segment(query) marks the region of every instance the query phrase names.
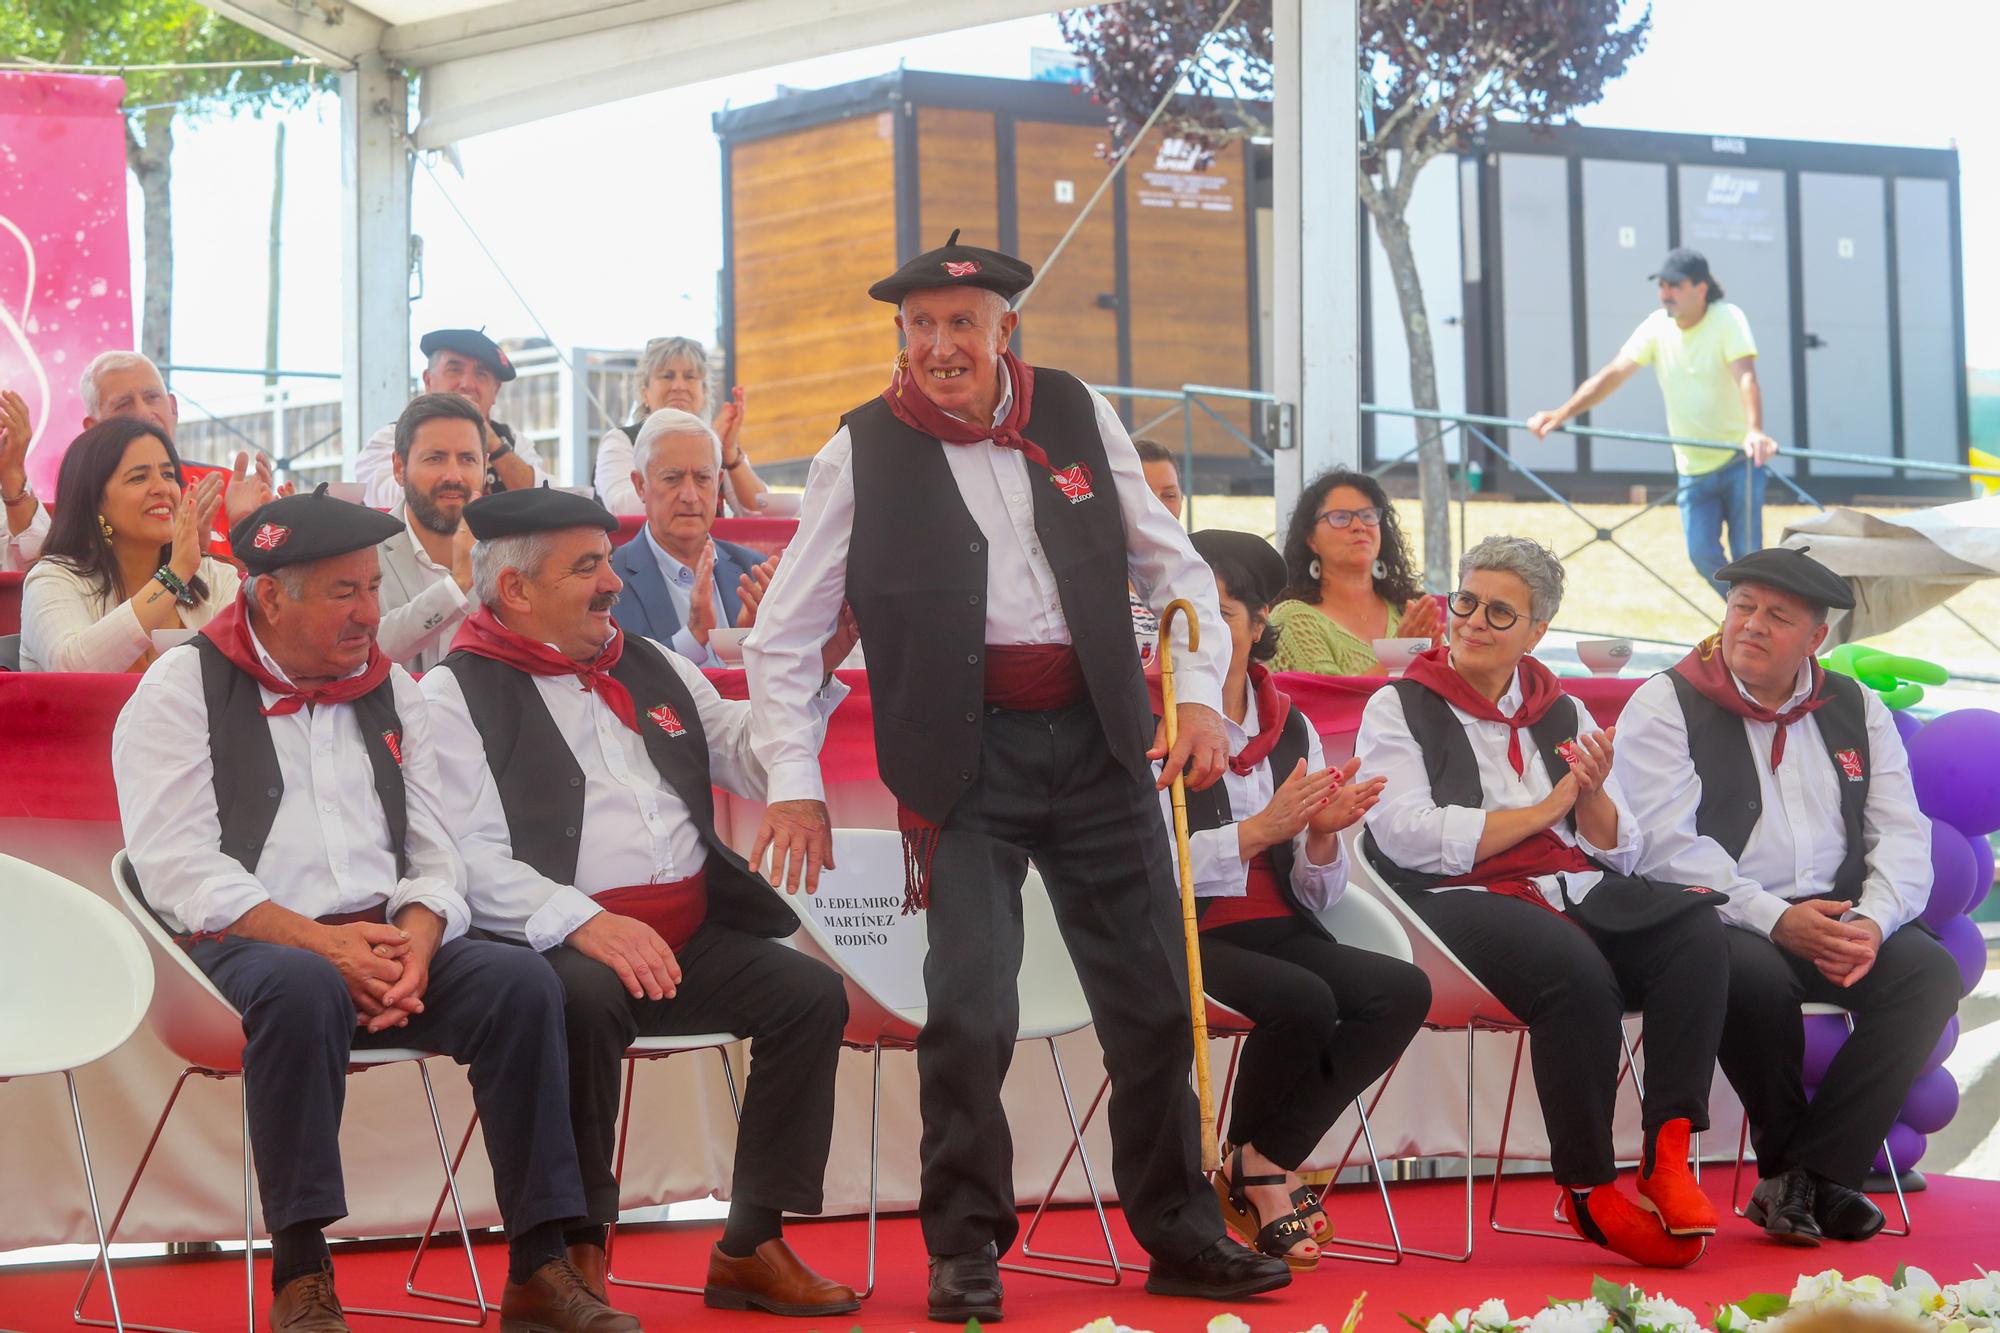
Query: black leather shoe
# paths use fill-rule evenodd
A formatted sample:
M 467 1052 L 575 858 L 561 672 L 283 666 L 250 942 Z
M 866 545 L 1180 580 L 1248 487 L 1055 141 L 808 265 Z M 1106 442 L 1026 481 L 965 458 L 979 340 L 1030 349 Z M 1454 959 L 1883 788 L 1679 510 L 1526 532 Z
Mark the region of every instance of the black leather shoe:
M 1190 1297 L 1213 1300 L 1229 1300 L 1279 1289 L 1291 1283 L 1291 1271 L 1282 1259 L 1256 1253 L 1226 1237 L 1189 1259 L 1175 1263 L 1153 1258 L 1144 1287 L 1152 1295 Z
M 1794 1168 L 1778 1176 L 1760 1181 L 1744 1211 L 1746 1219 L 1763 1228 L 1769 1237 L 1783 1244 L 1805 1247 L 1817 1247 L 1823 1235 L 1815 1218 L 1815 1190 L 1813 1177 L 1804 1169 Z
M 1887 1221 L 1880 1208 L 1863 1193 L 1821 1177 L 1815 1180 L 1814 1218 L 1822 1234 L 1827 1238 L 1845 1241 L 1860 1241 L 1868 1239 L 1883 1229 Z
M 930 1280 L 928 1298 L 928 1316 L 930 1320 L 961 1325 L 975 1318 L 986 1324 L 1002 1321 L 1003 1288 L 998 1271 L 996 1244 L 990 1242 L 981 1249 L 953 1256 L 933 1256 L 930 1260 Z

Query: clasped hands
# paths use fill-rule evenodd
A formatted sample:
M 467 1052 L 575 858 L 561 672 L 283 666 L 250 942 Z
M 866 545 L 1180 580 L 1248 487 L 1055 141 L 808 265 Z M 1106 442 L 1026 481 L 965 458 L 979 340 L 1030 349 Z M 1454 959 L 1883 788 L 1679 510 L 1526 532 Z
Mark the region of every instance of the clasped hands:
M 441 942 L 445 923 L 441 917 L 424 906 L 412 904 L 398 913 L 394 924 L 360 922 L 324 927 L 317 950 L 337 968 L 356 1008 L 359 1026 L 371 1034 L 406 1025 L 411 1017 L 424 1011 L 423 997 L 429 981 L 429 964 Z
M 1805 900 L 1791 904 L 1772 927 L 1771 940 L 1791 953 L 1809 960 L 1826 979 L 1845 988 L 1855 985 L 1873 968 L 1882 942 L 1882 928 L 1864 915 L 1842 920 L 1855 907 L 1851 901 Z

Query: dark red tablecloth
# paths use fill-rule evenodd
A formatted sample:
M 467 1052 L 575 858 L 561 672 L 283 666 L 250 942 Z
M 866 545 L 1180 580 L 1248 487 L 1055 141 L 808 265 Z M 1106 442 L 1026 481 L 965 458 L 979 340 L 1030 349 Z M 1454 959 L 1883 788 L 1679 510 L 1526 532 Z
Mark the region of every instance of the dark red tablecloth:
M 109 759 L 112 727 L 138 679 L 133 675 L 0 673 L 0 734 L 5 737 L 4 760 L 0 760 L 0 818 L 115 820 L 118 815 Z M 868 781 L 875 775 L 871 702 L 864 672 L 842 671 L 838 677 L 851 687 L 850 695 L 833 716 L 821 758 L 822 771 L 829 784 Z M 1369 696 L 1386 682 L 1378 678 L 1337 678 L 1284 673 L 1279 684 L 1313 721 L 1322 737 L 1353 734 Z M 1579 678 L 1564 681 L 1565 688 L 1582 700 L 1602 725 L 1611 725 L 1641 678 Z M 739 669 L 708 673 L 720 693 L 729 698 L 747 698 L 746 674 Z M 191 737 L 191 743 L 206 744 L 205 738 Z

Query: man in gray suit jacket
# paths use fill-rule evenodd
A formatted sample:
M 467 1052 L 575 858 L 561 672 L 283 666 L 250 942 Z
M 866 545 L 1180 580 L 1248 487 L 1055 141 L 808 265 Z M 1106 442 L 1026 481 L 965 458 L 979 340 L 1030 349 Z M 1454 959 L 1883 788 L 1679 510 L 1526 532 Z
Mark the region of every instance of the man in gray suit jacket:
M 379 545 L 381 623 L 376 637 L 385 655 L 412 672 L 423 672 L 443 659 L 470 606 L 472 536 L 459 517 L 466 502 L 479 495 L 484 469 L 483 420 L 474 406 L 456 394 L 421 394 L 404 410 L 394 428 L 394 477 L 402 488 L 402 529 Z
M 635 442 L 633 479 L 647 516 L 639 533 L 613 553 L 612 567 L 625 583 L 612 613 L 625 631 L 664 643 L 699 666 L 722 666 L 707 643 L 710 628 L 735 626 L 741 607 L 739 584 L 765 558 L 752 548 L 710 538 L 721 475 L 721 444 L 711 428 L 697 416 L 677 409 L 658 409 L 646 419 Z

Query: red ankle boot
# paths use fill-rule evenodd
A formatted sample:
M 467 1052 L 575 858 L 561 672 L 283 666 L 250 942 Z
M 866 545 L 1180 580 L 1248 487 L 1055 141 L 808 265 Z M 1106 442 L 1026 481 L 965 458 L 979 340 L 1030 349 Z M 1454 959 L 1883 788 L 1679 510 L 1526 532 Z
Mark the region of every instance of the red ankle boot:
M 1686 1118 L 1677 1118 L 1660 1126 L 1648 1135 L 1638 1176 L 1639 1206 L 1657 1215 L 1664 1229 L 1674 1237 L 1697 1237 L 1715 1234 L 1718 1226 L 1717 1214 L 1689 1168 L 1687 1151 L 1692 1127 Z
M 1643 1266 L 1680 1268 L 1690 1265 L 1701 1255 L 1704 1243 L 1700 1238 L 1669 1236 L 1656 1217 L 1640 1208 L 1610 1184 L 1597 1186 L 1585 1194 L 1571 1190 L 1570 1216 L 1573 1227 L 1585 1238 Z

